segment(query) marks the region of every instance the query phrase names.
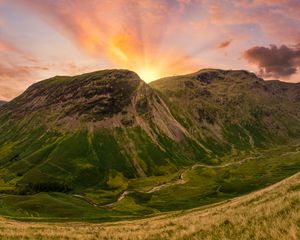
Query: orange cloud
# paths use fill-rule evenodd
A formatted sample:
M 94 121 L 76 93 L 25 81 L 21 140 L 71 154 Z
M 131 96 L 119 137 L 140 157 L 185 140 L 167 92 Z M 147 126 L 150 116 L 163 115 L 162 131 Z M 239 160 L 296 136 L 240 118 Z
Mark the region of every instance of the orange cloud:
M 74 62 L 58 63 L 51 63 L 42 61 L 38 58 L 31 54 L 15 46 L 15 44 L 8 40 L 0 39 L 0 100 L 9 100 L 18 95 L 22 92 L 31 84 L 35 81 L 40 80 L 44 78 L 49 77 L 60 72 L 67 72 L 70 74 L 77 74 L 88 71 L 97 70 L 92 68 L 81 66 L 77 66 Z M 49 70 L 55 69 L 54 74 Z
M 30 72 L 31 72 L 29 68 L 25 66 L 19 66 L 1 63 L 0 66 L 0 99 L 2 100 L 6 100 L 10 99 L 18 94 L 20 94 L 26 84 L 26 82 L 25 84 L 26 78 L 30 77 Z
M 168 25 L 172 22 L 177 21 L 184 6 L 192 2 L 180 0 L 171 2 L 169 1 L 160 1 L 160 2 L 149 0 L 140 1 L 126 0 L 104 1 L 92 1 L 87 4 L 82 1 L 50 1 L 22 0 L 23 4 L 33 10 L 40 13 L 45 20 L 56 26 L 60 31 L 71 39 L 82 49 L 92 56 L 108 58 L 112 64 L 119 68 L 127 68 L 135 71 L 141 75 L 146 80 L 152 80 L 170 74 L 175 74 L 183 69 L 192 70 L 192 61 L 188 59 L 183 51 L 166 50 L 162 43 L 167 34 Z M 185 59 L 184 63 L 177 59 Z M 172 65 L 172 69 L 166 68 Z

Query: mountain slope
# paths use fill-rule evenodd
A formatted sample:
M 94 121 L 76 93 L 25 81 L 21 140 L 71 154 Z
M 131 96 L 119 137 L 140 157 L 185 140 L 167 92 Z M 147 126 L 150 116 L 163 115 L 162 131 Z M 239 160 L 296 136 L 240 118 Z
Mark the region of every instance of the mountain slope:
M 20 192 L 61 191 L 95 189 L 104 189 L 110 191 L 126 189 L 129 179 L 151 176 L 168 175 L 195 163 L 217 164 L 220 156 L 244 153 L 290 141 L 298 137 L 300 133 L 299 84 L 287 84 L 279 82 L 266 82 L 252 74 L 244 71 L 230 71 L 207 69 L 193 74 L 162 79 L 147 85 L 135 73 L 125 70 L 105 70 L 72 77 L 59 76 L 34 84 L 21 95 L 0 109 L 0 177 L 2 181 L 18 188 Z

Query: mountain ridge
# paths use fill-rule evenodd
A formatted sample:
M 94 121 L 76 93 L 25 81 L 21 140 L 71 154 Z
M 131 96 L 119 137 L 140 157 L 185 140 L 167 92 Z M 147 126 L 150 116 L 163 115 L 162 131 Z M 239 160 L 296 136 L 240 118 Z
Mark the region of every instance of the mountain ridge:
M 103 70 L 71 77 L 57 76 L 32 85 L 22 94 L 2 107 L 0 111 L 0 127 L 5 130 L 0 132 L 0 164 L 3 169 L 0 173 L 5 182 L 18 185 L 60 183 L 71 189 L 83 189 L 87 187 L 108 188 L 115 187 L 121 190 L 128 179 L 164 175 L 176 172 L 183 167 L 198 163 L 217 164 L 219 156 L 251 152 L 257 149 L 287 142 L 300 136 L 299 85 L 286 85 L 282 83 L 267 82 L 246 71 L 232 71 L 212 69 L 204 69 L 191 74 L 164 78 L 147 84 L 140 79 L 136 73 L 128 70 Z M 118 179 L 118 185 L 112 184 L 112 179 Z

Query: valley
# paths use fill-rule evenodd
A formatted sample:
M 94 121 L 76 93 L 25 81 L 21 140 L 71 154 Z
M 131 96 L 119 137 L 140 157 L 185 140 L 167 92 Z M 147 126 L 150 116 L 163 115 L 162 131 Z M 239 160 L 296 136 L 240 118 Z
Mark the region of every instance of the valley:
M 248 157 L 241 160 L 227 163 L 220 165 L 215 165 L 195 164 L 193 165 L 189 168 L 184 170 L 180 175 L 178 179 L 175 179 L 169 182 L 154 186 L 150 190 L 144 191 L 140 191 L 140 193 L 148 194 L 151 193 L 159 191 L 165 188 L 171 187 L 172 186 L 186 184 L 187 180 L 185 179 L 185 175 L 189 173 L 191 171 L 197 168 L 212 169 L 226 168 L 230 166 L 243 164 L 245 161 L 249 161 L 257 159 L 263 159 L 264 157 L 260 155 L 253 157 Z M 107 207 L 112 206 L 116 204 L 125 198 L 126 196 L 136 192 L 133 190 L 126 190 L 121 193 L 121 194 L 117 199 L 117 201 L 101 206 L 103 207 Z M 299 145 L 295 145 L 295 151 L 287 152 L 280 155 L 281 157 L 286 156 L 292 154 L 297 154 L 300 152 L 300 148 Z M 81 195 L 74 195 L 72 196 L 77 197 L 83 199 L 92 205 L 96 206 L 100 206 L 85 197 Z M 217 189 L 220 190 L 221 186 Z

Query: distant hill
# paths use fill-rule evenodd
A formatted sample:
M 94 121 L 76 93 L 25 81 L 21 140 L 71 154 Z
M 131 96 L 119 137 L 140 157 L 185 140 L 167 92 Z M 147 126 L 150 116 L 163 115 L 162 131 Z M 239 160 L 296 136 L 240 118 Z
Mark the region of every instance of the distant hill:
M 0 107 L 6 103 L 6 101 L 4 101 L 0 100 Z
M 129 179 L 150 176 L 160 176 L 176 172 L 183 167 L 198 163 L 214 164 L 218 156 L 249 152 L 255 149 L 288 142 L 300 136 L 300 85 L 273 81 L 265 81 L 246 71 L 230 71 L 211 69 L 206 69 L 192 74 L 161 79 L 148 84 L 142 81 L 136 73 L 126 70 L 105 70 L 72 77 L 58 76 L 42 81 L 31 86 L 21 95 L 3 106 L 0 110 L 0 154 L 1 178 L 8 182 L 15 182 L 17 186 L 29 185 L 34 191 L 71 189 L 82 190 L 95 187 L 102 189 L 120 188 Z

